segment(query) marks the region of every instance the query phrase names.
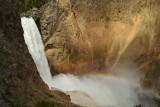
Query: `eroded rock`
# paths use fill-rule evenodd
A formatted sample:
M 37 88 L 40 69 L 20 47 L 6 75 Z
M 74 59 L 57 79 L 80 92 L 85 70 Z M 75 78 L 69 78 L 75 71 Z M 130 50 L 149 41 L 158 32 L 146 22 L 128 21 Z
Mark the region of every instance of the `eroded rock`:
M 158 79 L 155 79 L 154 75 L 156 74 L 158 78 L 160 77 L 159 70 L 159 51 L 158 51 L 160 47 L 159 30 L 160 23 L 159 18 L 160 0 L 138 0 L 134 1 L 128 0 L 87 0 L 52 0 L 52 2 L 45 5 L 42 12 L 39 20 L 40 24 L 40 29 L 45 47 L 46 54 L 53 74 L 58 73 L 65 73 L 82 74 L 98 72 L 107 72 L 111 71 L 120 66 L 131 68 L 136 67 L 140 73 L 146 74 L 146 78 L 145 81 L 147 81 L 144 86 L 154 87 L 153 86 L 160 86 L 153 83 L 160 83 Z M 158 91 L 160 88 L 156 87 Z M 132 63 L 131 65 L 128 63 Z
M 45 50 L 51 67 L 54 71 L 53 72 L 73 73 L 78 74 L 76 73 L 96 72 L 109 70 L 114 67 L 120 62 L 125 62 L 125 60 L 133 60 L 135 57 L 152 52 L 155 47 L 158 47 L 159 42 L 157 39 L 158 32 L 156 29 L 159 24 L 155 24 L 158 17 L 159 5 L 159 1 L 139 0 L 135 1 L 125 0 L 120 1 L 104 0 L 103 1 L 89 0 L 84 1 L 78 0 L 77 1 L 73 0 L 52 0 L 52 2 L 47 4 L 39 10 L 41 14 L 39 18 L 40 27 L 39 26 L 45 46 Z

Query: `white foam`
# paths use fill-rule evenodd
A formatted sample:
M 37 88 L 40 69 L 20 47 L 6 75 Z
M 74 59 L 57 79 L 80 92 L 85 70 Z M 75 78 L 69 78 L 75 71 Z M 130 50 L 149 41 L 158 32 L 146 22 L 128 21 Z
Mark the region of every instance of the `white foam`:
M 150 94 L 146 92 L 138 85 L 130 82 L 123 79 L 118 78 L 114 78 L 111 76 L 103 77 L 93 76 L 89 76 L 79 77 L 71 75 L 65 75 L 61 74 L 61 75 L 54 77 L 53 81 L 53 86 L 60 89 L 64 91 L 73 91 L 78 90 L 82 91 L 86 93 L 94 99 L 97 103 L 98 104 L 103 107 L 133 107 L 136 105 L 141 104 L 146 105 L 143 107 L 151 107 L 152 103 Z M 145 102 L 148 100 L 150 102 Z
M 21 19 L 21 23 L 24 31 L 24 36 L 25 42 L 27 45 L 29 51 L 32 56 L 33 59 L 35 63 L 41 77 L 44 82 L 51 88 L 52 78 L 50 71 L 50 69 L 48 65 L 48 60 L 47 62 L 46 56 L 44 50 L 44 46 L 41 39 L 41 36 L 37 27 L 33 19 L 33 18 L 22 17 Z

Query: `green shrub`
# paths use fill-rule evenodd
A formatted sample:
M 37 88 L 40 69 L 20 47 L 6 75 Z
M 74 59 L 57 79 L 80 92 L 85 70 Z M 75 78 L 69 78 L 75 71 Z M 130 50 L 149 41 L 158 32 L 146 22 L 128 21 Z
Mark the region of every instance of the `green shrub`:
M 160 107 L 160 98 L 156 98 L 155 96 L 154 100 L 156 107 Z
M 42 101 L 40 102 L 38 102 L 35 107 L 65 107 L 65 106 L 59 103 L 52 102 Z
M 19 4 L 19 11 L 21 12 L 25 12 L 32 8 L 37 7 L 35 8 L 40 8 L 42 6 L 46 3 L 50 1 L 48 0 L 22 0 Z

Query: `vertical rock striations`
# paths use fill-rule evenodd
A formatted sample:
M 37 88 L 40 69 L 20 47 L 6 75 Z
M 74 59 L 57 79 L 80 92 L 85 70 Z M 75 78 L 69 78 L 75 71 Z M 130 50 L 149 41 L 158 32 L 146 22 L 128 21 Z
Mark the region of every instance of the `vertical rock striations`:
M 157 83 L 160 83 L 158 79 L 154 80 L 153 72 L 160 78 L 159 69 L 160 56 L 159 58 L 160 50 L 160 34 L 158 29 L 160 25 L 159 21 L 160 1 L 158 0 L 93 0 L 54 0 L 44 6 L 39 10 L 38 9 L 40 15 L 37 22 L 41 31 L 42 36 L 45 47 L 46 54 L 50 65 L 53 71 L 57 73 L 67 73 L 80 74 L 97 72 L 110 71 L 119 66 L 128 67 L 130 70 L 133 66 L 137 65 L 139 70 L 146 74 L 150 78 L 147 83 L 145 84 L 151 84 L 148 86 L 155 86 L 149 80 L 153 80 Z M 132 64 L 130 68 L 129 63 L 134 63 Z M 32 15 L 32 11 L 30 11 L 30 15 Z
M 77 73 L 94 72 L 106 70 L 109 70 L 114 67 L 120 62 L 127 62 L 132 60 L 143 54 L 147 55 L 152 52 L 155 48 L 159 46 L 159 40 L 157 39 L 159 34 L 157 28 L 160 25 L 157 23 L 159 11 L 159 0 L 138 0 L 134 1 L 128 0 L 102 0 L 98 1 L 94 0 L 87 0 L 83 1 L 79 0 L 52 0 L 52 2 L 47 4 L 38 10 L 40 15 L 38 19 L 38 24 L 42 34 L 43 39 L 45 46 L 46 53 L 51 67 L 58 72 L 62 72 L 64 73 L 68 72 Z M 33 16 L 32 9 L 29 14 Z

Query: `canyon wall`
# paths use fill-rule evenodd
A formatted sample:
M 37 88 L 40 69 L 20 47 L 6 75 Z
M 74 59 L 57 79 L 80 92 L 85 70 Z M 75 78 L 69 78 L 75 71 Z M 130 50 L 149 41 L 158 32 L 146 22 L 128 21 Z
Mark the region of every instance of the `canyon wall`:
M 160 21 L 159 17 L 160 17 L 160 0 L 51 0 L 51 2 L 45 5 L 40 9 L 35 8 L 24 14 L 31 15 L 36 21 L 40 29 L 45 47 L 46 54 L 53 74 L 58 73 L 70 73 L 77 74 L 96 73 L 94 72 L 103 73 L 110 72 L 120 66 L 127 67 L 131 69 L 136 66 L 139 72 L 141 72 L 146 75 L 145 83 L 141 83 L 147 87 L 154 87 L 157 82 L 159 87 L 160 83 L 160 70 L 159 72 L 160 64 L 160 32 L 159 34 Z M 154 75 L 157 75 L 156 80 Z
M 56 71 L 66 73 L 70 72 L 75 73 L 83 72 L 83 73 L 91 71 L 94 72 L 106 70 L 110 71 L 109 70 L 114 67 L 120 62 L 131 61 L 137 58 L 142 55 L 148 55 L 154 52 L 158 52 L 159 44 L 159 31 L 158 27 L 160 26 L 159 20 L 160 0 L 136 0 L 134 1 L 128 0 L 68 0 L 53 0 L 41 8 L 40 10 L 36 9 L 31 10 L 28 14 L 34 17 L 37 22 L 42 35 L 46 53 L 51 67 Z

